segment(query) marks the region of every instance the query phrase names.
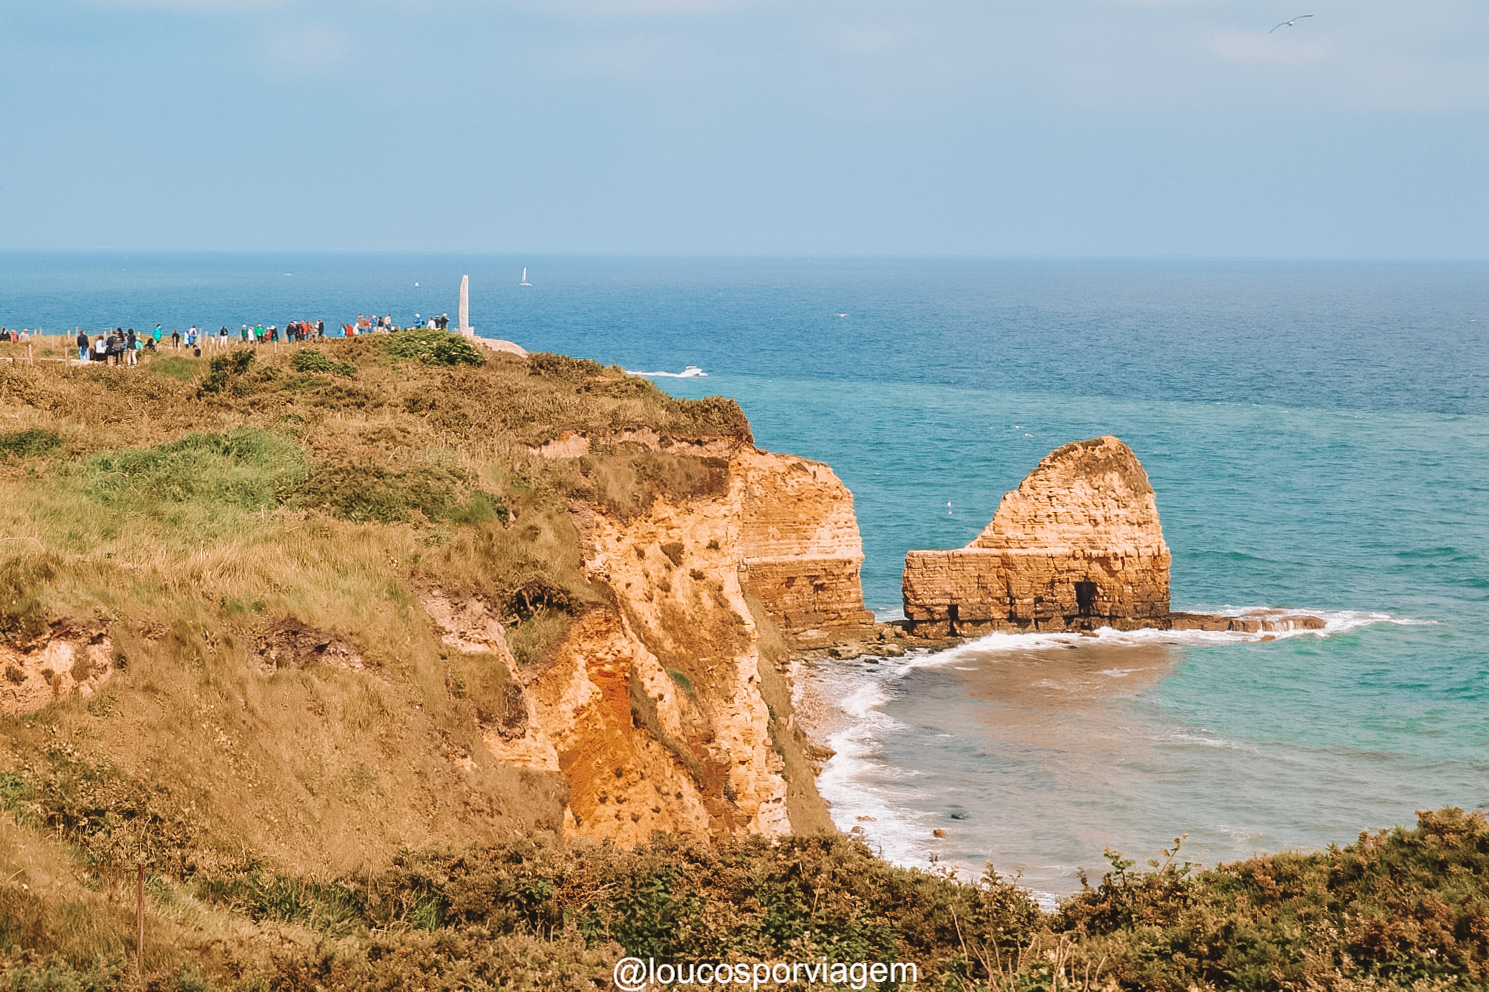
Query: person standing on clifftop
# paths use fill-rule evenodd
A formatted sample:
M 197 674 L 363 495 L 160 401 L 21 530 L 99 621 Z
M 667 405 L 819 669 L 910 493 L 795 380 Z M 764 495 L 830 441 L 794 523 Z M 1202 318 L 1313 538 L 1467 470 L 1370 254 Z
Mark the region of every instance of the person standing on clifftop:
M 87 361 L 90 341 L 86 331 L 79 329 L 75 343 L 78 348 L 78 357 L 80 361 Z

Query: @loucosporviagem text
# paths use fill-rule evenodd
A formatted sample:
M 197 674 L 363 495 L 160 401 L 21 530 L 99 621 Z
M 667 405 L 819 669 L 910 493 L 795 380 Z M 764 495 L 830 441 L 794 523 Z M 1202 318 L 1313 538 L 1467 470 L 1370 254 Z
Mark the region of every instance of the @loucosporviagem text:
M 756 990 L 764 985 L 794 982 L 835 985 L 858 990 L 866 989 L 870 983 L 889 981 L 918 983 L 918 966 L 913 962 L 830 962 L 825 959 L 810 961 L 738 963 L 712 962 L 674 964 L 669 962 L 659 964 L 652 958 L 626 957 L 617 962 L 612 972 L 613 983 L 623 992 L 639 992 L 645 988 L 710 987 L 746 986 Z

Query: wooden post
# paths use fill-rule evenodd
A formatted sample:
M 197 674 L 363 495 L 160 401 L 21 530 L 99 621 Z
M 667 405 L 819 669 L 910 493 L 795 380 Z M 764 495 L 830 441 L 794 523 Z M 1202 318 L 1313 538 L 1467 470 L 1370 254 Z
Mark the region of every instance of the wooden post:
M 137 871 L 137 901 L 136 924 L 136 974 L 138 978 L 142 975 L 142 965 L 144 934 L 144 901 L 145 867 L 140 861 Z

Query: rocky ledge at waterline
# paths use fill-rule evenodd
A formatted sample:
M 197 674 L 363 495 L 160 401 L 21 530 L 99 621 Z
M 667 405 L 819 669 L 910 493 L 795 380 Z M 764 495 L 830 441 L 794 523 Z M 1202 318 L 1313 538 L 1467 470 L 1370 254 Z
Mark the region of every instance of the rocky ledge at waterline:
M 1325 627 L 1322 618 L 1276 610 L 1259 610 L 1236 616 L 1171 612 L 1170 607 L 1170 552 L 1162 533 L 1154 490 L 1132 449 L 1115 437 L 1105 436 L 1062 446 L 1046 456 L 1016 489 L 1004 495 L 991 523 L 966 547 L 953 550 L 916 550 L 907 554 L 903 583 L 904 609 L 909 630 L 921 638 L 969 637 L 998 631 L 1025 632 L 1091 631 L 1104 626 L 1124 630 L 1144 628 L 1262 633 Z

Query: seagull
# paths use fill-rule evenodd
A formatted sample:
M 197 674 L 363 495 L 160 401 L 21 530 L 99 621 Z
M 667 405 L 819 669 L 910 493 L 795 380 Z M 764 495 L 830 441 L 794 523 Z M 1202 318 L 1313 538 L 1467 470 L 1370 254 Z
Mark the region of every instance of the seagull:
M 1274 26 L 1268 33 L 1273 33 L 1279 28 L 1285 26 L 1289 27 L 1294 26 L 1297 20 L 1314 17 L 1311 13 L 1303 15 L 1298 15 L 1291 19 L 1280 23 Z

